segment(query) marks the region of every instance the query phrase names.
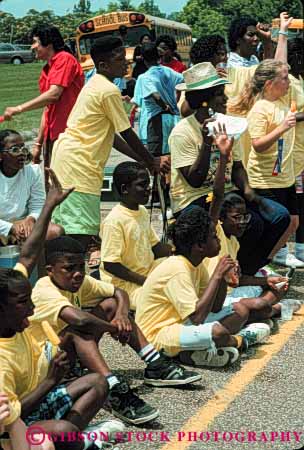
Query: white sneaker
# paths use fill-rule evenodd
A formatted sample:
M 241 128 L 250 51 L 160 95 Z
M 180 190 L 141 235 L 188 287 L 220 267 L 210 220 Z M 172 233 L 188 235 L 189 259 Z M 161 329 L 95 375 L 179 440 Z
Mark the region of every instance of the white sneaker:
M 124 432 L 126 428 L 124 424 L 124 423 L 119 420 L 115 419 L 110 419 L 108 420 L 104 420 L 87 427 L 84 431 L 85 433 L 94 432 L 99 436 L 103 436 L 104 434 L 104 441 L 107 442 L 114 442 L 116 441 L 117 433 L 122 433 Z M 99 434 L 103 432 L 103 435 Z M 101 442 L 100 438 L 98 442 Z
M 221 367 L 225 366 L 230 363 L 231 364 L 235 362 L 239 357 L 239 353 L 237 349 L 233 347 L 224 347 L 220 348 L 217 348 L 215 352 L 207 350 L 199 350 L 190 352 L 189 356 L 193 365 L 197 367 Z
M 301 261 L 304 262 L 304 254 L 302 251 L 301 253 L 296 251 L 295 254 L 296 259 Z
M 296 258 L 293 254 L 289 253 L 285 254 L 276 254 L 273 259 L 272 262 L 276 263 L 276 264 L 285 266 L 287 267 L 300 268 L 304 267 L 304 262 Z
M 273 320 L 269 319 L 265 319 L 263 320 L 262 320 L 258 323 L 263 323 L 269 326 L 269 327 L 271 331 L 274 327 L 274 323 Z
M 259 322 L 261 323 L 253 323 L 247 326 L 241 330 L 238 334 L 239 335 L 243 337 L 244 341 L 245 348 L 249 348 L 247 347 L 253 345 L 263 342 L 270 334 L 270 326 L 265 323 Z
M 260 271 L 258 271 L 254 276 L 257 277 L 261 277 L 276 276 L 280 276 L 280 274 L 276 273 L 273 268 L 269 265 L 267 265 L 258 270 Z

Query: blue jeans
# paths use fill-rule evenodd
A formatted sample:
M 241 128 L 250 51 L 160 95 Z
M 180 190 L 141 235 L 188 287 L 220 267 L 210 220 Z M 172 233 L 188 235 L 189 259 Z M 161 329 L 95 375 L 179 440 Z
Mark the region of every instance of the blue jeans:
M 262 209 L 254 202 L 249 202 L 245 199 L 247 211 L 251 214 L 251 219 L 248 227 L 241 238 L 238 238 L 240 244 L 240 248 L 238 254 L 238 260 L 243 274 L 249 275 L 253 275 L 270 261 L 268 256 L 288 227 L 290 223 L 290 215 L 288 211 L 284 206 L 273 200 L 263 197 L 263 202 L 266 207 Z M 190 209 L 196 205 L 208 210 L 210 204 L 205 202 L 207 196 L 202 196 L 188 205 L 185 209 L 173 215 L 176 219 L 182 212 Z M 243 194 L 239 191 L 234 192 L 244 198 Z
M 290 216 L 288 210 L 280 204 L 270 199 L 263 198 L 265 208 L 261 208 L 254 202 L 246 202 L 247 210 L 252 215 L 250 225 L 241 238 L 239 238 L 240 248 L 238 254 L 238 258 L 242 273 L 249 275 L 253 275 L 262 267 L 269 262 L 268 256 L 271 252 L 276 244 L 289 226 L 290 222 Z

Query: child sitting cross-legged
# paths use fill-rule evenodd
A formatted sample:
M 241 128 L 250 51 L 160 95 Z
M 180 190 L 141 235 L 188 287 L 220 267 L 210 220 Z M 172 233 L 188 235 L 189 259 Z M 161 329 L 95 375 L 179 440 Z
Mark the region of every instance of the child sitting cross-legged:
M 151 224 L 148 212 L 143 205 L 147 204 L 150 194 L 150 180 L 148 171 L 138 162 L 123 162 L 116 167 L 113 174 L 113 181 L 121 202 L 113 208 L 101 225 L 100 237 L 102 241 L 101 248 L 101 262 L 100 273 L 101 279 L 110 279 L 116 286 L 125 290 L 129 294 L 131 310 L 135 310 L 140 297 L 141 287 L 152 270 L 161 262 L 161 258 L 170 256 L 172 250 L 170 245 L 161 243 Z
M 128 295 L 122 290 L 109 283 L 94 278 L 85 274 L 85 251 L 79 242 L 70 237 L 66 236 L 49 241 L 46 246 L 46 264 L 47 276 L 39 280 L 33 290 L 32 298 L 35 305 L 35 312 L 31 320 L 31 330 L 39 344 L 44 338 L 42 321 L 47 320 L 61 337 L 69 338 L 73 345 L 82 366 L 105 377 L 109 387 L 109 401 L 113 414 L 131 424 L 141 424 L 155 419 L 159 414 L 158 410 L 146 403 L 135 394 L 125 379 L 114 375 L 104 360 L 98 349 L 98 343 L 104 333 L 108 332 L 122 343 L 128 343 L 137 353 L 147 365 L 144 376 L 145 383 L 156 386 L 172 386 L 188 384 L 199 380 L 201 376 L 193 372 L 187 371 L 158 351 L 147 341 L 137 325 L 128 317 L 129 309 Z

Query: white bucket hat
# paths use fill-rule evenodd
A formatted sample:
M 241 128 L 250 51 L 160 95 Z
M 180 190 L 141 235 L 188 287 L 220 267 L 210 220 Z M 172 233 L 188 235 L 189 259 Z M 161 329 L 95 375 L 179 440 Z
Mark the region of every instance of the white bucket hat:
M 228 80 L 219 76 L 214 66 L 209 62 L 202 62 L 204 63 L 199 63 L 193 66 L 187 70 L 183 72 L 183 76 L 185 82 L 180 84 L 176 85 L 176 89 L 180 91 L 184 91 L 201 90 L 225 84 L 231 84 Z

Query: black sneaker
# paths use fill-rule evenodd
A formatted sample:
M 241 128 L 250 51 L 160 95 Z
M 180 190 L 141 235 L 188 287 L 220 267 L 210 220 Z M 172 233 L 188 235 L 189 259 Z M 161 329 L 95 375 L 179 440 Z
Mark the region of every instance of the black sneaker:
M 108 400 L 111 406 L 113 415 L 128 423 L 137 425 L 138 424 L 142 424 L 153 420 L 159 416 L 159 411 L 146 403 L 136 395 L 125 380 L 120 379 L 120 383 L 114 385 L 109 394 Z
M 201 380 L 201 375 L 196 372 L 189 371 L 184 368 L 167 356 L 161 350 L 160 356 L 157 360 L 150 362 L 145 370 L 144 375 L 144 382 L 149 385 L 158 386 L 177 386 L 184 385 L 195 382 Z

